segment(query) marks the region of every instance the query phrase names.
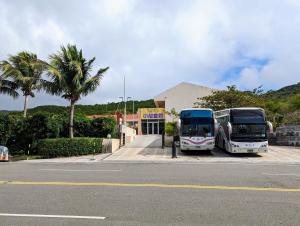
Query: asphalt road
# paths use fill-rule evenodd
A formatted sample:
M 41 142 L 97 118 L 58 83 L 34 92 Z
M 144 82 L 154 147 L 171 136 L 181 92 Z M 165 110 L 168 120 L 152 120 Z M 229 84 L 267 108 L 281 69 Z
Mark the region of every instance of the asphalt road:
M 118 163 L 100 163 L 54 164 L 17 162 L 19 163 L 0 163 L 0 225 L 145 225 L 300 225 L 300 165 L 275 164 L 203 163 L 132 163 L 128 162 Z M 84 216 L 90 219 L 73 219 Z M 9 216 L 9 214 L 16 214 L 16 216 Z M 20 214 L 31 214 L 26 216 Z

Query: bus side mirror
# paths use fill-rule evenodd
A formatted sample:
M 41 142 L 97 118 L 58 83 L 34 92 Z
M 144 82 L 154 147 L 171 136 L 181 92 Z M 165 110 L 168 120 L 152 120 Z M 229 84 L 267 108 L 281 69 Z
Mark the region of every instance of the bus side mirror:
M 219 127 L 219 124 L 217 120 L 215 118 L 214 120 L 214 131 L 215 133 L 214 134 L 216 135 L 218 131 Z
M 269 133 L 272 134 L 273 132 L 273 126 L 271 122 L 269 121 L 265 122 L 267 123 L 267 128 Z
M 229 137 L 232 133 L 232 126 L 230 122 L 227 123 L 229 135 Z
M 177 125 L 178 130 L 181 126 L 181 121 L 182 120 L 178 119 L 177 124 Z

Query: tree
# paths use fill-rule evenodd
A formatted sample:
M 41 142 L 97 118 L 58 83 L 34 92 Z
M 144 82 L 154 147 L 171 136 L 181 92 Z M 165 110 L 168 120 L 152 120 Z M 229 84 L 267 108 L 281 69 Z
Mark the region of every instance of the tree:
M 59 52 L 55 54 L 50 55 L 50 64 L 48 68 L 48 74 L 52 80 L 47 83 L 44 83 L 44 88 L 45 86 L 47 92 L 56 95 L 62 95 L 62 98 L 67 99 L 70 103 L 69 130 L 69 134 L 70 138 L 73 138 L 74 134 L 73 130 L 74 112 L 75 103 L 82 97 L 80 96 L 85 96 L 94 91 L 100 84 L 103 73 L 107 71 L 110 67 L 99 69 L 95 76 L 91 76 L 92 66 L 93 62 L 95 61 L 95 57 L 89 60 L 88 60 L 83 57 L 82 50 L 78 50 L 76 46 L 68 44 L 67 47 L 62 46 Z
M 11 135 L 11 131 L 12 121 L 8 114 L 0 113 L 0 145 L 2 145 L 6 146 L 7 141 Z
M 300 123 L 300 111 L 296 111 L 288 113 L 287 113 L 284 115 L 283 124 L 288 125 L 299 125 Z
M 261 95 L 260 87 L 251 91 L 239 91 L 234 85 L 232 86 L 227 86 L 227 90 L 223 90 L 213 91 L 212 95 L 200 98 L 198 98 L 199 101 L 195 103 L 195 106 L 200 107 L 211 108 L 214 110 L 220 110 L 228 108 L 241 107 L 265 107 L 265 102 Z
M 295 110 L 300 110 L 300 94 L 297 94 L 293 96 L 288 100 L 288 104 L 292 111 Z
M 27 113 L 28 97 L 35 97 L 34 90 L 38 90 L 42 88 L 42 84 L 43 80 L 41 77 L 45 69 L 46 65 L 44 62 L 38 59 L 36 54 L 31 53 L 27 52 L 21 52 L 14 56 L 9 56 L 8 60 L 2 61 L 0 65 L 3 72 L 3 78 L 11 78 L 16 85 L 20 88 L 25 98 L 24 103 L 24 112 L 23 116 L 26 118 Z
M 11 81 L 3 79 L 4 78 L 0 77 L 0 94 L 5 94 L 10 96 L 14 98 L 17 98 L 19 95 L 17 91 L 15 90 L 18 88 L 17 84 Z
M 166 114 L 170 116 L 171 117 L 173 122 L 175 121 L 175 119 L 179 117 L 179 113 L 175 111 L 177 110 L 174 108 L 173 108 L 169 111 L 171 112 L 166 111 Z

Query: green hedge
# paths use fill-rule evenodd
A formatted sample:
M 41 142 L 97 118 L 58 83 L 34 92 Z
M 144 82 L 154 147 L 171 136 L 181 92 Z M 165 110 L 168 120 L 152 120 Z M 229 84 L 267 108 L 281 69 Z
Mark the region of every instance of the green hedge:
M 67 113 L 63 114 L 49 114 L 44 112 L 30 115 L 26 118 L 10 113 L 0 113 L 0 145 L 6 146 L 9 148 L 11 155 L 19 155 L 24 154 L 37 155 L 37 144 L 41 139 L 58 138 L 69 138 L 69 117 Z M 109 133 L 113 137 L 117 137 L 116 122 L 115 118 L 102 118 L 90 119 L 83 115 L 75 114 L 74 121 L 74 137 L 82 137 L 101 138 L 106 137 Z
M 44 158 L 67 157 L 71 156 L 75 156 L 91 154 L 96 153 L 94 154 L 101 153 L 102 151 L 102 143 L 103 139 L 101 138 L 90 138 L 83 137 L 79 138 L 74 138 L 72 139 L 68 138 L 46 139 L 40 140 L 38 144 L 37 145 L 37 149 L 38 155 L 42 156 Z

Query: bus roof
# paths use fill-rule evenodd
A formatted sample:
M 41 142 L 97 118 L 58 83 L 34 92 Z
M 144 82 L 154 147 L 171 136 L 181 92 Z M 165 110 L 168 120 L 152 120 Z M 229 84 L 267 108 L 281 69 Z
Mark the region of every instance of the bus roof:
M 208 108 L 185 108 L 187 109 L 183 109 L 179 112 L 186 111 L 188 111 L 193 110 L 195 111 L 200 110 L 198 111 L 202 110 L 213 111 L 212 109 Z
M 229 110 L 260 110 L 264 111 L 264 109 L 259 107 L 238 107 L 234 108 L 228 108 L 216 111 L 214 112 L 219 112 Z
M 189 109 L 184 109 L 180 111 L 180 118 L 213 118 L 214 116 L 213 110 L 208 108 L 187 108 Z
M 255 110 L 259 109 L 260 110 L 265 110 L 263 108 L 257 107 L 240 107 L 236 108 L 232 108 L 230 109 L 243 110 Z

